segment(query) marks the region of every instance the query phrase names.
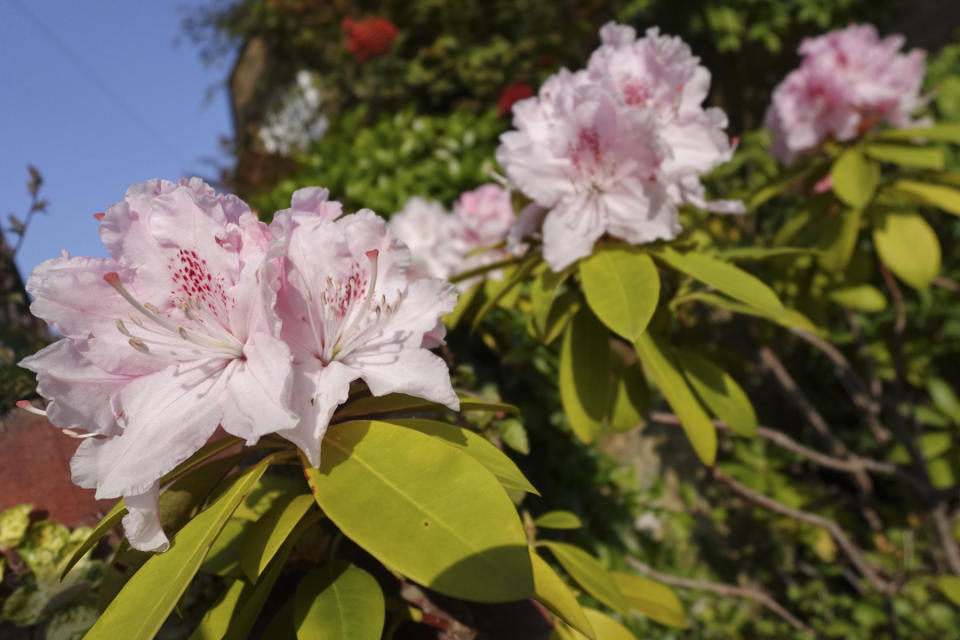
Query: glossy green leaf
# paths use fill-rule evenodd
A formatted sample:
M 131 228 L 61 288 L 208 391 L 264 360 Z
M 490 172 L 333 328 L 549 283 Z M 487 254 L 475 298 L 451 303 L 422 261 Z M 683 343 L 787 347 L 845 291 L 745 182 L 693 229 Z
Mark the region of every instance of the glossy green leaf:
M 627 611 L 627 604 L 622 594 L 611 576 L 595 557 L 578 547 L 566 543 L 551 541 L 541 541 L 536 545 L 548 548 L 564 568 L 577 583 L 594 597 L 619 613 L 626 615 Z
M 787 257 L 793 257 L 815 253 L 813 249 L 801 247 L 734 247 L 736 248 L 723 249 L 717 252 L 716 258 L 726 261 L 751 261 L 766 260 Z
M 616 385 L 611 397 L 611 406 L 609 412 L 609 425 L 614 432 L 624 432 L 629 431 L 642 424 L 648 409 L 649 401 L 649 387 L 639 365 L 633 365 L 623 370 L 616 381 Z
M 846 150 L 837 158 L 830 170 L 834 192 L 841 201 L 855 209 L 862 209 L 872 200 L 880 179 L 880 168 L 877 162 L 865 157 L 861 150 L 855 147 Z
M 331 425 L 324 439 L 322 462 L 318 470 L 304 464 L 306 474 L 320 508 L 348 537 L 389 567 L 434 590 L 454 597 L 484 602 L 512 601 L 532 596 L 533 583 L 524 529 L 513 505 L 494 475 L 470 456 L 433 437 L 396 425 L 371 420 Z
M 764 283 L 749 273 L 733 265 L 701 253 L 692 253 L 681 254 L 666 246 L 655 249 L 654 255 L 672 267 L 746 304 L 771 313 L 779 313 L 783 311 L 783 306 L 776 294 Z
M 960 190 L 945 185 L 933 184 L 909 180 L 899 180 L 893 184 L 893 188 L 897 191 L 911 196 L 925 204 L 960 216 Z
M 952 487 L 956 484 L 956 480 L 952 465 L 948 459 L 944 458 L 939 458 L 931 460 L 927 463 L 927 472 L 930 478 L 931 485 L 936 489 L 944 490 Z
M 471 331 L 476 331 L 483 319 L 504 297 L 528 278 L 540 261 L 540 256 L 532 253 L 521 262 L 512 274 L 505 277 L 502 283 L 497 285 L 494 292 L 488 292 L 488 297 L 475 315 L 471 323 Z
M 368 396 L 352 401 L 340 407 L 334 417 L 338 419 L 368 416 L 390 413 L 417 413 L 430 411 L 443 412 L 450 412 L 450 409 L 440 404 L 398 393 L 393 393 L 378 397 Z M 509 404 L 489 401 L 479 398 L 458 394 L 461 411 L 486 411 L 496 413 L 500 412 L 515 415 L 519 413 L 517 407 Z
M 205 614 L 190 636 L 188 640 L 222 640 L 229 629 L 231 620 L 236 612 L 243 596 L 252 587 L 242 579 L 235 579 L 230 582 L 225 590 Z
M 636 640 L 635 636 L 623 625 L 604 613 L 597 610 L 585 607 L 584 610 L 585 615 L 596 635 L 597 640 Z
M 303 494 L 287 498 L 274 505 L 264 516 L 252 524 L 244 537 L 240 558 L 240 567 L 251 583 L 256 581 L 293 530 L 315 503 L 312 494 Z
M 911 167 L 915 167 L 938 170 L 942 170 L 945 166 L 945 155 L 941 149 L 934 147 L 924 147 L 890 144 L 873 143 L 866 146 L 866 154 L 876 160 Z
M 529 439 L 526 430 L 522 422 L 515 418 L 507 418 L 498 420 L 494 423 L 498 432 L 502 443 L 511 449 L 525 455 L 530 454 Z
M 273 458 L 267 457 L 235 480 L 230 488 L 208 508 L 196 516 L 177 533 L 168 552 L 152 556 L 130 580 L 106 609 L 84 638 L 88 640 L 113 640 L 120 637 L 130 640 L 151 640 L 176 604 L 199 568 L 210 547 L 248 491 L 252 490 Z
M 596 315 L 608 328 L 631 342 L 643 333 L 653 315 L 659 301 L 660 281 L 657 269 L 649 255 L 635 248 L 611 244 L 602 246 L 586 259 L 580 261 L 579 268 L 581 283 L 587 302 Z
M 582 298 L 578 292 L 567 290 L 556 299 L 544 324 L 543 331 L 537 330 L 536 336 L 543 344 L 550 345 L 565 331 L 572 319 L 579 311 L 583 303 Z
M 380 640 L 383 629 L 385 616 L 385 600 L 381 589 L 375 578 L 365 571 L 344 561 L 337 561 L 312 570 L 299 582 L 294 599 L 294 622 L 298 640 Z
M 60 577 L 61 581 L 85 554 L 89 551 L 116 526 L 120 523 L 123 517 L 127 512 L 123 499 L 120 499 L 108 513 L 103 517 L 95 528 L 86 539 L 73 553 L 66 562 L 61 570 Z
M 576 436 L 584 443 L 591 443 L 603 428 L 610 401 L 611 387 L 610 383 L 611 363 L 608 331 L 588 309 L 581 309 L 567 328 L 561 347 L 558 378 L 561 403 L 571 428 Z
M 960 577 L 944 575 L 937 578 L 937 584 L 943 594 L 952 602 L 957 606 L 960 607 Z
M 664 625 L 681 628 L 687 628 L 688 624 L 682 604 L 670 587 L 658 582 L 642 577 L 620 572 L 609 572 L 623 594 L 629 608 Z
M 875 135 L 875 139 L 894 140 L 914 140 L 950 142 L 960 144 L 960 124 L 952 123 L 939 123 L 929 127 L 899 129 L 890 129 L 880 132 Z
M 940 271 L 941 249 L 936 234 L 926 221 L 918 213 L 896 212 L 890 211 L 877 216 L 873 231 L 873 237 L 877 252 L 884 265 L 899 278 L 912 287 L 922 290 L 927 289 Z
M 882 311 L 886 308 L 888 303 L 886 297 L 878 288 L 868 284 L 857 284 L 830 288 L 827 292 L 828 299 L 840 305 L 856 310 L 869 313 Z
M 839 212 L 824 220 L 820 227 L 820 232 L 816 245 L 820 252 L 818 259 L 821 267 L 828 271 L 836 273 L 844 271 L 848 265 L 853 255 L 859 233 L 862 213 L 858 208 Z
M 582 527 L 582 523 L 576 514 L 569 511 L 559 510 L 544 513 L 535 519 L 534 523 L 537 527 L 555 529 L 578 529 Z
M 555 272 L 546 267 L 531 284 L 530 295 L 532 309 L 531 313 L 534 325 L 540 335 L 544 335 L 547 330 L 548 321 L 550 317 L 558 291 L 563 283 L 573 271 L 570 267 L 559 272 Z
M 661 339 L 646 333 L 634 343 L 639 358 L 650 378 L 655 383 L 670 406 L 677 415 L 686 434 L 698 456 L 705 464 L 712 465 L 715 461 L 717 446 L 716 429 L 688 385 L 682 373 L 672 348 Z
M 930 396 L 933 406 L 941 413 L 948 417 L 956 424 L 960 424 L 960 400 L 949 383 L 942 379 L 937 377 L 929 377 L 926 383 L 927 392 Z
M 735 433 L 748 437 L 754 437 L 757 429 L 757 418 L 752 405 L 747 395 L 736 381 L 725 371 L 709 360 L 690 350 L 682 349 L 674 351 L 685 376 L 699 398 L 714 415 L 728 424 Z
M 540 495 L 512 460 L 483 436 L 464 428 L 436 421 L 417 418 L 389 419 L 389 422 L 412 429 L 436 438 L 471 456 L 497 477 L 501 484 L 505 487 Z
M 775 313 L 769 313 L 740 303 L 725 297 L 707 292 L 697 292 L 684 296 L 684 300 L 696 300 L 737 313 L 765 318 L 788 328 L 799 328 L 815 334 L 822 333 L 820 329 L 801 313 L 793 309 L 785 309 L 781 312 Z
M 588 638 L 595 639 L 595 636 L 582 608 L 565 583 L 549 565 L 532 550 L 530 551 L 535 587 L 535 598 L 568 625 L 578 630 Z

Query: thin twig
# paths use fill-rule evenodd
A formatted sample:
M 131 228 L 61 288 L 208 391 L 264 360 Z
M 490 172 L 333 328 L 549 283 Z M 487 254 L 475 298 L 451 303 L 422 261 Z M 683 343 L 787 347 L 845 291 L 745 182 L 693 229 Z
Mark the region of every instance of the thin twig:
M 775 513 L 819 527 L 828 531 L 856 568 L 878 593 L 885 594 L 891 592 L 892 585 L 877 574 L 866 558 L 864 551 L 853 542 L 836 522 L 822 516 L 790 507 L 755 491 L 738 482 L 714 466 L 713 471 L 714 478 L 745 499 Z
M 954 293 L 960 294 L 960 284 L 948 278 L 942 276 L 938 276 L 932 282 L 933 284 Z
M 936 504 L 930 511 L 930 516 L 938 536 L 941 542 L 946 560 L 951 572 L 956 575 L 960 575 L 960 551 L 953 535 L 950 519 L 947 512 L 947 508 L 945 503 L 942 501 Z
M 719 583 L 715 583 L 682 578 L 660 573 L 639 560 L 627 555 L 626 561 L 630 566 L 653 579 L 663 583 L 679 587 L 711 592 L 726 596 L 740 597 L 752 600 L 765 607 L 788 623 L 794 628 L 815 638 L 817 635 L 814 630 L 805 624 L 776 601 L 769 595 L 763 591 Z

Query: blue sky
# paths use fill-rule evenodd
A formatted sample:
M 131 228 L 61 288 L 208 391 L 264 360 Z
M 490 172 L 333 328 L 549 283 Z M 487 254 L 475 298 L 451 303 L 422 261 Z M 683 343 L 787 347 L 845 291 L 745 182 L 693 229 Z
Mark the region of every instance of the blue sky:
M 78 2 L 74 0 L 1 0 L 0 5 L 0 209 L 5 229 L 7 212 L 21 217 L 29 205 L 26 164 L 36 165 L 46 180 L 41 194 L 50 201 L 49 214 L 36 216 L 16 259 L 25 278 L 38 263 L 66 249 L 73 255 L 104 256 L 105 252 L 97 237 L 97 225 L 92 215 L 121 200 L 127 187 L 154 177 L 172 179 L 192 175 L 217 177 L 210 158 L 226 165 L 229 161 L 220 149 L 219 138 L 230 133 L 229 105 L 223 84 L 229 72 L 229 60 L 214 67 L 205 67 L 195 46 L 184 35 L 180 26 L 186 11 L 198 5 L 177 0 L 102 0 Z

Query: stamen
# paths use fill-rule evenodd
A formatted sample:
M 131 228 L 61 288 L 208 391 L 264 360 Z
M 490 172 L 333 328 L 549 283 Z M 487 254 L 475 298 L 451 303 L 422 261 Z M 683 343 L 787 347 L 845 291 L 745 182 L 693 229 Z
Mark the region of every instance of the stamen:
M 26 400 L 16 401 L 16 406 L 23 410 L 24 410 L 35 415 L 46 417 L 47 415 L 46 411 L 38 408 L 33 405 L 28 401 Z
M 130 338 L 128 341 L 131 346 L 138 351 L 146 354 L 150 352 L 147 346 L 144 341 L 138 338 Z
M 116 321 L 116 325 L 119 332 L 123 335 L 127 337 L 132 337 L 129 331 L 121 319 L 117 318 Z
M 371 265 L 370 276 L 370 280 L 364 301 L 361 307 L 354 315 L 353 319 L 346 329 L 341 332 L 338 340 L 333 349 L 333 357 L 336 357 L 342 348 L 344 342 L 356 328 L 357 325 L 370 309 L 376 285 L 378 272 L 378 261 L 379 251 L 375 249 L 364 253 Z

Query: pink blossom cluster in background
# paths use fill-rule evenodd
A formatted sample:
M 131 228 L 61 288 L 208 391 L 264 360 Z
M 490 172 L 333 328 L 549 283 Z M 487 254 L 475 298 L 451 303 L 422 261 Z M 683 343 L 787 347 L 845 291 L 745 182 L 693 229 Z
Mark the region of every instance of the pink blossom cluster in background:
M 543 83 L 537 96 L 513 105 L 514 131 L 503 133 L 496 157 L 511 182 L 538 205 L 517 220 L 524 230 L 531 228 L 546 211 L 542 226 L 544 258 L 557 271 L 588 255 L 599 237 L 608 234 L 632 244 L 672 239 L 681 231 L 677 207 L 686 204 L 713 211 L 739 213 L 744 210 L 741 202 L 707 200 L 699 176 L 729 159 L 733 149 L 724 130 L 728 122 L 722 109 L 702 107 L 709 89 L 710 75 L 681 39 L 662 35 L 654 27 L 638 40 L 634 28 L 610 23 L 600 29 L 601 46 L 592 54 L 586 69 L 573 72 L 563 69 Z
M 410 248 L 413 259 L 410 272 L 422 277 L 434 277 L 447 279 L 457 274 L 488 265 L 511 256 L 504 248 L 490 248 L 504 241 L 516 218 L 512 208 L 509 191 L 495 184 L 488 183 L 461 195 L 453 207 L 452 213 L 448 213 L 440 203 L 417 197 L 408 199 L 402 210 L 391 217 L 389 224 L 394 235 Z M 465 290 L 477 281 L 475 277 L 458 283 L 460 289 Z
M 108 208 L 100 223 L 100 236 L 112 256 L 104 259 L 65 256 L 43 262 L 28 279 L 33 313 L 50 323 L 64 338 L 21 362 L 38 375 L 38 392 L 50 401 L 46 413 L 51 423 L 84 440 L 71 462 L 72 478 L 79 486 L 96 489 L 97 499 L 124 497 L 127 510 L 123 526 L 134 548 L 161 551 L 168 543 L 157 514 L 160 479 L 204 444 L 219 427 L 251 444 L 269 432 L 292 440 L 315 466 L 319 463 L 322 438 L 337 406 L 346 400 L 351 382 L 362 378 L 374 395 L 401 392 L 458 408 L 445 361 L 428 351 L 444 337 L 441 315 L 452 310 L 457 298 L 452 286 L 436 278 L 409 279 L 410 251 L 392 237 L 384 220 L 367 209 L 347 216 L 322 188 L 301 189 L 293 195 L 291 208 L 278 212 L 268 227 L 238 197 L 218 194 L 198 178 L 177 183 L 155 180 L 129 188 L 124 201 Z
M 903 36 L 895 35 L 880 39 L 873 25 L 852 25 L 847 28 L 804 40 L 797 51 L 803 56 L 801 66 L 789 74 L 776 88 L 766 116 L 766 126 L 771 129 L 774 139 L 772 153 L 783 162 L 791 165 L 799 155 L 816 148 L 828 140 L 851 140 L 882 124 L 900 128 L 922 124 L 911 117 L 925 102 L 920 94 L 925 68 L 925 53 L 917 48 L 906 54 L 899 53 L 904 43 Z

